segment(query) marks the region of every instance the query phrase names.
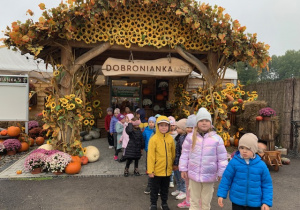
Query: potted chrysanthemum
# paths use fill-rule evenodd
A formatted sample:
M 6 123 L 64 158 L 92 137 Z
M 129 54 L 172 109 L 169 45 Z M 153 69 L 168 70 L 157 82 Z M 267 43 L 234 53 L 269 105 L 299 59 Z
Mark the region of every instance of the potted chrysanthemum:
M 45 166 L 47 155 L 41 151 L 39 152 L 33 152 L 29 155 L 26 158 L 24 163 L 25 171 L 31 172 L 32 174 L 36 174 L 42 172 L 42 171 Z
M 271 117 L 276 115 L 276 114 L 275 110 L 269 107 L 266 107 L 259 110 L 259 115 L 263 117 L 264 120 L 270 120 Z
M 46 169 L 51 172 L 57 175 L 61 174 L 63 173 L 65 168 L 71 161 L 72 160 L 70 155 L 66 153 L 58 151 L 58 152 L 55 153 L 50 155 L 46 158 Z
M 7 155 L 15 155 L 17 151 L 17 150 L 21 148 L 21 144 L 19 140 L 15 139 L 8 139 L 4 141 L 3 144 L 7 152 Z
M 152 105 L 152 101 L 149 99 L 144 99 L 143 101 L 143 105 L 146 107 L 150 107 Z

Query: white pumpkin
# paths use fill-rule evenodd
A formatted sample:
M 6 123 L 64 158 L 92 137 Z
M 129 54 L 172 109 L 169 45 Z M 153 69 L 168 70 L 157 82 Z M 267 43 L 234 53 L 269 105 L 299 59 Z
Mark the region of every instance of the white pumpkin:
M 39 147 L 39 149 L 52 150 L 53 150 L 53 149 L 52 145 L 48 144 L 43 144 L 43 145 Z
M 90 135 L 95 139 L 100 137 L 100 133 L 98 131 L 94 130 L 93 130 L 89 132 L 89 136 Z
M 84 140 L 88 140 L 86 141 L 91 140 L 92 140 L 93 136 L 90 134 L 88 134 L 84 136 Z
M 232 137 L 231 136 L 229 140 L 231 145 L 234 145 L 234 138 Z
M 86 152 L 85 156 L 88 158 L 89 162 L 93 162 L 97 161 L 100 157 L 100 151 L 94 146 L 87 146 L 86 148 L 85 146 Z

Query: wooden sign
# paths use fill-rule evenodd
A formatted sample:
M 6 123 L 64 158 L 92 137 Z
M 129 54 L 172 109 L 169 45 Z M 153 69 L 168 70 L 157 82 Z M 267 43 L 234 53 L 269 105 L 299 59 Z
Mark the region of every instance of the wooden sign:
M 148 77 L 157 76 L 163 76 L 167 77 L 174 76 L 186 76 L 190 74 L 192 70 L 192 66 L 185 62 L 177 58 L 163 58 L 155 60 L 126 60 L 122 59 L 108 58 L 104 63 L 102 67 L 102 71 L 105 76 L 150 76 Z

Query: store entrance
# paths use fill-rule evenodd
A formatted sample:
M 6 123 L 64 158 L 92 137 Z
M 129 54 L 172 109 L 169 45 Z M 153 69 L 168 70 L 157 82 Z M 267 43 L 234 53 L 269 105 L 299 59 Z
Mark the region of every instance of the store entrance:
M 118 108 L 121 110 L 121 114 L 125 112 L 125 107 L 129 107 L 132 113 L 136 110 L 137 107 L 140 107 L 141 103 L 141 82 L 140 80 L 128 79 L 112 79 L 110 85 L 111 83 L 110 91 L 111 89 L 111 106 L 113 109 Z

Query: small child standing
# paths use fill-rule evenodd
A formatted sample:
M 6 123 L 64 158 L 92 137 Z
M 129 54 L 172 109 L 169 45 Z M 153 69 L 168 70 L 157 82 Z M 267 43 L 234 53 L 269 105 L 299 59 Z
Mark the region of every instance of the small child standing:
M 182 145 L 185 139 L 187 134 L 186 131 L 186 123 L 187 119 L 182 119 L 177 122 L 176 123 L 178 136 L 175 138 L 176 142 L 176 153 L 175 160 L 173 164 L 173 167 L 174 177 L 177 184 L 177 188 L 176 191 L 172 192 L 171 195 L 176 196 L 176 199 L 179 200 L 184 199 L 186 196 L 186 191 L 185 180 L 181 178 L 181 174 L 179 170 L 178 169 L 179 161 L 181 154 L 182 149 Z
M 174 140 L 175 146 L 176 148 L 176 141 L 175 139 L 178 134 L 176 130 L 176 121 L 174 117 L 173 116 L 169 116 L 168 118 L 170 122 L 170 130 L 169 134 L 171 135 Z M 169 187 L 173 188 L 174 186 L 174 171 L 172 171 L 172 173 L 170 177 L 170 180 Z
M 186 194 L 186 199 L 182 202 L 177 205 L 178 208 L 189 208 L 190 206 L 190 201 L 189 184 L 189 179 L 187 179 L 185 180 Z M 187 135 L 193 132 L 194 127 L 195 129 L 196 121 L 196 115 L 193 114 L 193 115 L 188 116 L 188 118 L 186 122 L 186 131 Z M 180 154 L 181 156 L 182 149 L 182 142 L 180 150 Z M 180 156 L 179 157 L 180 159 Z
M 126 119 L 124 124 L 124 128 L 122 134 L 122 135 L 119 141 L 122 145 L 123 151 L 123 155 L 121 159 L 119 159 L 120 164 L 121 162 L 125 162 L 126 160 L 126 158 L 124 156 L 126 149 L 129 139 L 129 137 L 127 133 L 126 132 L 126 127 L 127 127 L 129 122 L 134 116 L 134 115 L 130 113 L 126 115 L 125 118 Z
M 153 136 L 149 142 L 147 162 L 147 169 L 149 177 L 154 179 L 151 187 L 150 199 L 151 203 L 150 210 L 157 210 L 157 203 L 159 190 L 160 190 L 161 198 L 162 202 L 160 207 L 164 210 L 169 210 L 168 203 L 167 205 L 170 176 L 172 172 L 172 165 L 174 161 L 175 157 L 175 144 L 173 138 L 169 135 L 170 125 L 169 119 L 165 116 L 161 116 L 157 118 L 156 128 L 156 132 Z
M 106 109 L 107 113 L 107 114 L 105 118 L 105 130 L 107 131 L 107 135 L 109 147 L 109 149 L 112 149 L 113 148 L 113 144 L 114 144 L 112 135 L 110 133 L 110 124 L 112 117 L 113 109 L 110 107 Z
M 130 165 L 133 161 L 134 160 L 135 161 L 134 166 L 134 175 L 139 176 L 140 176 L 140 174 L 138 168 L 138 162 L 141 157 L 142 151 L 144 147 L 144 143 L 141 130 L 140 131 L 139 125 L 141 121 L 134 117 L 129 122 L 127 127 L 126 128 L 126 132 L 129 136 L 129 140 L 124 156 L 126 159 L 126 164 L 124 172 L 124 176 L 127 177 L 129 176 L 129 169 Z
M 113 138 L 114 146 L 116 151 L 117 143 L 117 133 L 115 127 L 115 126 L 118 121 L 118 119 L 117 118 L 120 113 L 120 109 L 118 108 L 117 107 L 114 111 L 114 115 L 111 120 L 110 125 L 110 133 Z M 114 158 L 116 161 L 115 157 Z
M 210 113 L 208 112 L 206 108 L 200 108 L 196 116 L 196 120 L 197 124 L 192 134 L 187 135 L 182 147 L 182 152 L 179 163 L 179 168 L 182 178 L 186 179 L 189 178 L 190 202 L 190 210 L 200 210 L 200 201 L 201 199 L 202 210 L 210 210 L 211 206 L 210 205 L 214 189 L 213 187 L 215 182 L 220 179 L 228 163 L 227 160 L 227 152 L 224 146 L 223 139 L 212 130 L 212 122 Z
M 143 133 L 143 138 L 145 145 L 145 149 L 144 147 L 146 154 L 146 170 L 147 168 L 147 156 L 149 141 L 152 136 L 153 135 L 156 121 L 156 118 L 152 116 L 148 119 L 148 125 L 145 129 Z M 144 192 L 146 194 L 150 194 L 151 188 L 152 178 L 148 177 L 148 183 L 146 188 Z
M 272 180 L 268 169 L 265 163 L 261 160 L 260 156 L 255 154 L 258 150 L 258 139 L 253 133 L 245 133 L 239 141 L 239 147 L 233 158 L 229 163 L 224 173 L 217 193 L 218 199 L 218 203 L 220 207 L 224 206 L 223 201 L 227 196 L 229 190 L 230 194 L 230 199 L 232 203 L 232 210 L 269 210 L 272 205 L 273 199 L 273 191 Z
M 117 146 L 115 151 L 114 160 L 118 161 L 119 159 L 118 160 L 118 155 L 121 150 L 122 146 L 122 142 L 119 140 L 121 139 L 125 124 L 124 126 L 124 124 L 126 119 L 124 115 L 123 114 L 119 114 L 117 118 L 118 120 L 117 124 L 116 122 L 115 128 L 117 133 Z

